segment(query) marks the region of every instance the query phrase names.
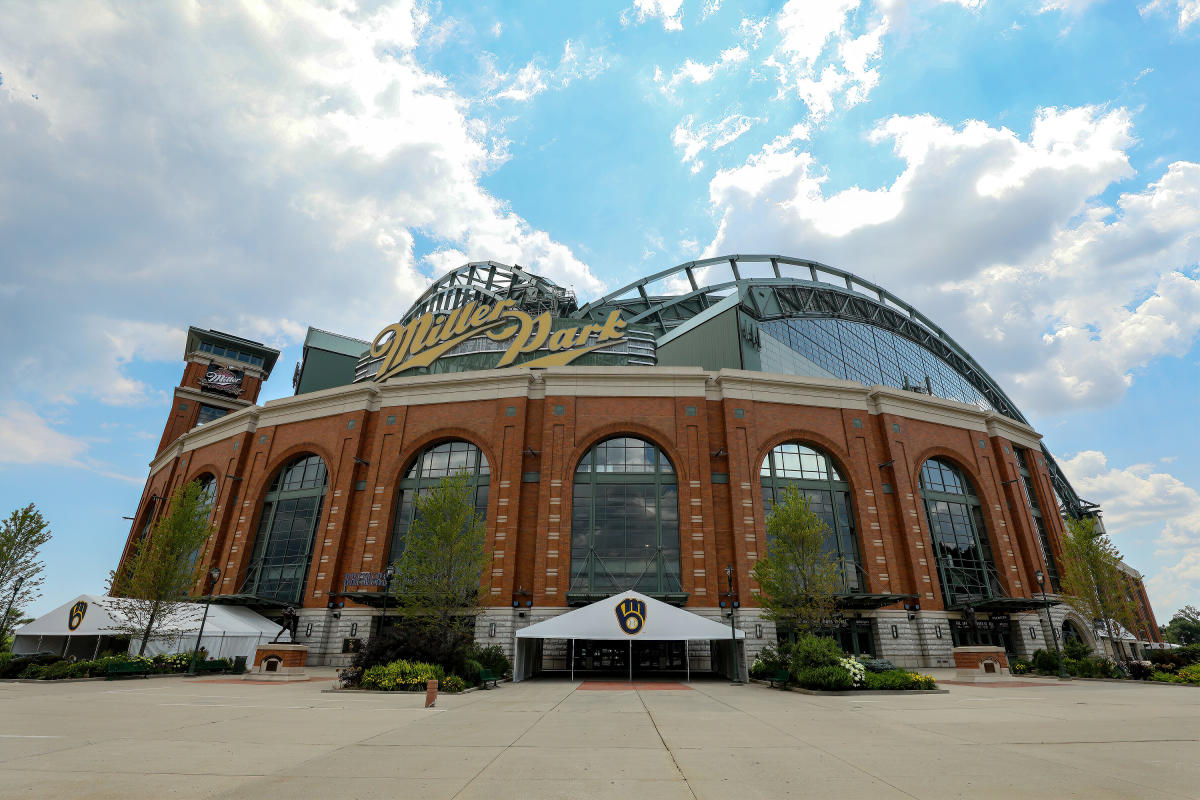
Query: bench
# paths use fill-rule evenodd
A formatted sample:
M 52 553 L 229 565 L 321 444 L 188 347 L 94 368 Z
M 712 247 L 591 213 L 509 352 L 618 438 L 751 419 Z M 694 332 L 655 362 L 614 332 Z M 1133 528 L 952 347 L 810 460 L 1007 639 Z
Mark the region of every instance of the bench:
M 479 672 L 479 677 L 484 688 L 487 689 L 487 685 L 489 682 L 496 686 L 498 686 L 499 677 L 486 668 L 481 668 Z
M 790 672 L 786 669 L 780 669 L 775 672 L 774 676 L 769 679 L 769 685 L 773 687 L 777 684 L 779 684 L 779 688 L 785 689 L 790 679 Z
M 149 668 L 145 665 L 131 662 L 109 664 L 106 669 L 107 680 L 112 680 L 121 677 L 147 677 L 150 672 Z

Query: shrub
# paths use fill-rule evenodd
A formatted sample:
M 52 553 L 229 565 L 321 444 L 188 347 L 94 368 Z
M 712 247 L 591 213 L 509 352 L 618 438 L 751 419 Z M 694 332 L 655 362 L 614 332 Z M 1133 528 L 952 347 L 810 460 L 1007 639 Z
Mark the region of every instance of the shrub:
M 38 679 L 42 678 L 46 667 L 31 663 L 17 676 L 21 679 Z
M 879 659 L 865 658 L 859 661 L 864 666 L 867 671 L 873 673 L 881 673 L 891 671 L 896 669 L 894 663 L 887 659 Z
M 1200 663 L 1196 663 L 1185 667 L 1178 672 L 1178 676 L 1182 681 L 1195 684 L 1200 684 Z
M 1148 680 L 1153 672 L 1153 668 L 1150 662 L 1146 661 L 1131 661 L 1128 665 L 1130 678 L 1137 680 Z
M 40 653 L 36 654 L 25 654 L 13 656 L 0 673 L 0 677 L 7 678 L 17 678 L 31 665 L 44 666 L 54 663 L 60 659 L 58 655 L 50 653 Z
M 1170 673 L 1159 671 L 1152 672 L 1151 679 L 1152 681 L 1163 682 L 1178 682 L 1178 676 Z
M 39 677 L 46 680 L 56 680 L 70 677 L 70 672 L 74 665 L 73 663 L 63 660 L 50 665 L 44 668 L 41 675 Z
M 1010 672 L 1014 675 L 1025 675 L 1029 673 L 1033 666 L 1031 662 L 1019 658 L 1011 660 L 1010 664 Z
M 0 675 L 4 672 L 13 657 L 12 652 L 0 652 Z
M 468 687 L 464 679 L 456 675 L 447 675 L 444 680 L 439 682 L 439 688 L 447 692 L 455 693 L 463 691 Z
M 840 659 L 839 665 L 849 673 L 851 678 L 852 684 L 857 688 L 861 688 L 864 681 L 865 667 L 852 656 Z
M 479 674 L 482 666 L 476 659 L 468 658 L 465 663 L 463 674 L 467 681 L 473 685 L 478 685 L 480 682 Z
M 829 638 L 810 635 L 805 635 L 796 641 L 792 649 L 790 664 L 791 672 L 797 676 L 801 670 L 828 667 L 836 667 L 845 655 L 836 641 Z
M 1041 673 L 1050 674 L 1056 674 L 1059 670 L 1059 659 L 1056 653 L 1041 649 L 1037 649 L 1033 655 L 1033 664 L 1036 671 Z
M 1175 672 L 1191 664 L 1200 663 L 1200 643 L 1177 648 L 1162 650 L 1151 650 L 1147 655 L 1148 660 L 1156 667 L 1165 672 Z
M 908 690 L 931 689 L 936 688 L 936 684 L 932 676 L 925 676 L 899 669 L 895 669 L 880 673 L 867 673 L 864 688 L 874 690 Z
M 361 679 L 362 688 L 388 691 L 405 690 L 420 690 L 425 688 L 427 680 L 436 679 L 441 683 L 445 678 L 445 672 L 441 666 L 427 663 L 398 660 L 386 665 L 378 665 L 365 669 Z
M 376 666 L 386 666 L 400 660 L 441 665 L 447 672 L 462 675 L 466 673 L 466 661 L 469 656 L 485 666 L 488 666 L 478 655 L 491 648 L 485 648 L 473 653 L 473 643 L 469 635 L 446 636 L 431 631 L 418 624 L 401 619 L 390 625 L 380 634 L 373 636 L 355 658 L 352 667 L 342 672 L 352 683 L 364 676 L 367 669 Z
M 1063 643 L 1062 651 L 1066 657 L 1079 661 L 1093 654 L 1091 648 L 1085 643 L 1077 639 L 1071 639 Z
M 844 691 L 853 689 L 853 681 L 849 672 L 840 666 L 806 667 L 795 672 L 795 680 L 801 687 L 814 690 L 833 691 Z
M 1069 675 L 1075 675 L 1083 677 L 1090 677 L 1090 675 L 1082 675 L 1080 669 L 1080 662 L 1070 658 L 1064 658 L 1062 661 L 1062 669 Z
M 502 677 L 511 675 L 512 669 L 512 664 L 502 649 L 496 645 L 481 648 L 477 644 L 472 647 L 469 658 L 477 662 L 480 666 L 489 670 L 494 674 Z

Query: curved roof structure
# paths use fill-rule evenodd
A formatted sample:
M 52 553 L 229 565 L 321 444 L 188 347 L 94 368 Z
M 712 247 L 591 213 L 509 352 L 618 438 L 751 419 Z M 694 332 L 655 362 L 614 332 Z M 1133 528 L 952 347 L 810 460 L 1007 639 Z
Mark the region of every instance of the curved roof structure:
M 627 323 L 646 326 L 658 336 L 660 345 L 714 314 L 735 305 L 769 335 L 790 335 L 781 325 L 827 324 L 837 320 L 844 336 L 887 333 L 891 342 L 902 340 L 916 345 L 924 360 L 927 371 L 953 372 L 954 382 L 969 385 L 970 391 L 951 392 L 935 386 L 926 374 L 924 389 L 917 374 L 911 386 L 906 375 L 901 386 L 896 371 L 889 378 L 871 370 L 856 370 L 849 363 L 836 375 L 865 383 L 892 382 L 898 386 L 987 406 L 1026 425 L 1028 421 L 1004 390 L 969 353 L 927 316 L 883 287 L 847 271 L 815 261 L 771 254 L 737 254 L 686 262 L 647 276 L 579 307 L 573 292 L 521 267 L 489 262 L 471 262 L 446 274 L 421 295 L 400 321 L 406 322 L 426 312 L 451 309 L 470 300 L 513 300 L 521 310 L 600 323 L 614 310 L 619 310 Z M 1094 513 L 1096 506 L 1079 498 L 1044 445 L 1043 454 L 1059 497 L 1068 514 L 1077 517 Z M 758 330 L 751 332 L 756 346 L 760 344 Z

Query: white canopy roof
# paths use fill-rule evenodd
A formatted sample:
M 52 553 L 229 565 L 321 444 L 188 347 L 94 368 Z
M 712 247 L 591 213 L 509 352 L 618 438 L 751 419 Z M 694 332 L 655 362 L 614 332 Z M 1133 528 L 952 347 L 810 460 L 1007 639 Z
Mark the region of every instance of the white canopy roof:
M 109 605 L 110 597 L 84 594 L 77 597 L 14 631 L 15 636 L 109 636 L 117 634 L 113 629 L 121 615 L 117 609 Z M 205 625 L 205 635 L 254 636 L 266 633 L 273 634 L 280 629 L 278 624 L 244 607 L 213 604 L 210 608 Z M 189 604 L 163 626 L 195 634 L 199 627 L 204 605 L 197 603 Z M 74 629 L 70 628 L 72 612 L 78 603 L 86 603 L 86 608 L 82 608 L 82 618 Z
M 728 626 L 630 590 L 519 630 L 515 636 L 519 638 L 617 640 L 718 640 L 731 638 Z M 629 618 L 640 614 L 641 618 L 622 627 L 622 617 Z M 737 630 L 735 634 L 738 639 L 745 639 L 745 631 Z M 627 605 L 627 601 L 641 602 L 643 606 Z

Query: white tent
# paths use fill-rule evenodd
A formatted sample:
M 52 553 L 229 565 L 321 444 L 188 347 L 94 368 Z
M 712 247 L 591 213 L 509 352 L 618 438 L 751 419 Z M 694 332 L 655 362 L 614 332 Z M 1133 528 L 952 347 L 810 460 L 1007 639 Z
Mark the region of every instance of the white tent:
M 122 615 L 107 596 L 81 595 L 14 631 L 13 653 L 52 652 L 89 659 L 116 643 L 121 635 L 117 628 Z M 279 630 L 279 624 L 243 607 L 212 604 L 205 621 L 201 647 L 207 650 L 210 658 L 231 658 L 245 655 L 250 662 L 258 644 L 270 641 Z M 146 656 L 161 653 L 190 652 L 194 646 L 204 609 L 203 604 L 188 604 L 164 628 L 175 632 L 170 636 L 152 638 L 147 645 Z M 129 641 L 129 652 L 136 653 L 141 641 Z
M 718 648 L 730 645 L 730 629 L 722 624 L 631 590 L 518 630 L 515 645 L 514 682 L 532 677 L 537 641 L 545 639 L 566 639 L 572 642 L 571 669 L 573 679 L 574 667 L 574 640 L 627 640 L 631 648 L 634 640 L 657 641 L 709 641 Z M 736 630 L 734 635 L 744 648 L 745 631 Z M 728 655 L 731 662 L 734 654 L 731 648 Z

